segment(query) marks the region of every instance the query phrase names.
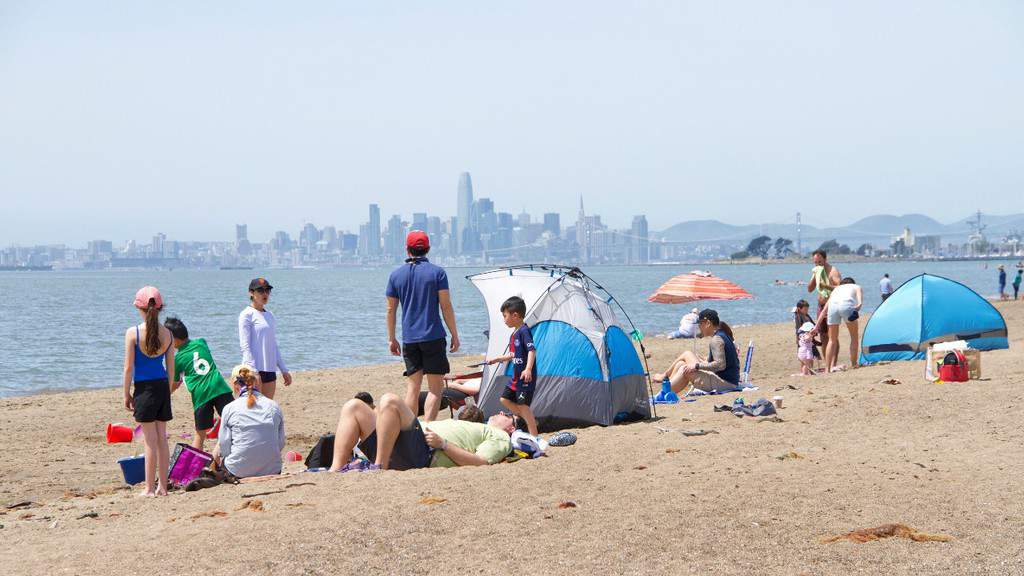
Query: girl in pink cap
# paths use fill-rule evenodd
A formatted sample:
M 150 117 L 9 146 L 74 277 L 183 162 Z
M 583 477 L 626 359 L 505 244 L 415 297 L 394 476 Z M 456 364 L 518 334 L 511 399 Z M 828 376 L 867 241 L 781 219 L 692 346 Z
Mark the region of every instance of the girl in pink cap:
M 171 332 L 159 322 L 159 314 L 163 305 L 162 298 L 157 288 L 148 285 L 137 292 L 134 303 L 144 321 L 130 328 L 125 333 L 125 355 L 123 380 L 125 409 L 133 411 L 136 422 L 140 423 L 144 437 L 145 455 L 145 474 L 146 488 L 143 496 L 167 495 L 169 454 L 166 438 L 166 423 L 172 419 L 170 382 L 174 382 L 174 359 Z

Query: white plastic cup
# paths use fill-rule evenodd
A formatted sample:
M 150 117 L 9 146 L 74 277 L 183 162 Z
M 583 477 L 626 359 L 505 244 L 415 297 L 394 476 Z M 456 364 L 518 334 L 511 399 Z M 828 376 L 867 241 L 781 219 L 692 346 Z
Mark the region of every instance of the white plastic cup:
M 783 408 L 783 396 L 774 396 L 773 399 L 772 399 L 776 409 L 780 409 Z

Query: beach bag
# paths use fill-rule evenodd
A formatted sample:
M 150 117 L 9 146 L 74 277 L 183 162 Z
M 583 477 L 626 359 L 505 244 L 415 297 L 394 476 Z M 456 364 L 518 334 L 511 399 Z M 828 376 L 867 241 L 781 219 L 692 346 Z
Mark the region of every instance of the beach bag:
M 212 455 L 183 443 L 177 443 L 171 457 L 168 478 L 169 482 L 175 485 L 184 486 L 193 480 L 199 477 L 202 472 L 213 460 Z
M 520 452 L 522 457 L 533 458 L 537 458 L 544 455 L 544 450 L 536 438 L 526 432 L 517 429 L 511 436 L 512 447 L 515 451 Z
M 321 468 L 329 468 L 333 462 L 333 455 L 335 438 L 335 434 L 327 434 L 321 436 L 310 452 L 305 460 L 306 467 L 310 469 Z
M 940 379 L 946 382 L 965 382 L 969 380 L 969 372 L 968 363 L 965 354 L 960 350 L 953 350 L 946 354 L 939 369 L 939 375 Z

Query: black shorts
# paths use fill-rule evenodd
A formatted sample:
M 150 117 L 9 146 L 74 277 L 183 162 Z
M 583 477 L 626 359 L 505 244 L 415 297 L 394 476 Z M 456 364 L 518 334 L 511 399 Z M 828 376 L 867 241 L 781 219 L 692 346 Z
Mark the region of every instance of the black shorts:
M 445 337 L 437 340 L 413 343 L 403 343 L 402 351 L 406 369 L 403 375 L 408 376 L 421 371 L 425 374 L 444 375 L 450 371 L 449 363 L 446 355 L 447 345 Z
M 210 400 L 195 410 L 195 427 L 197 431 L 205 431 L 211 429 L 214 425 L 214 411 L 218 415 L 222 415 L 225 406 L 234 400 L 232 393 L 224 393 Z
M 261 382 L 262 383 L 275 382 L 277 377 L 276 372 L 272 371 L 260 371 L 258 372 Z
M 135 406 L 134 411 L 134 418 L 136 422 L 145 423 L 157 421 L 164 422 L 172 420 L 171 397 L 167 379 L 159 379 L 155 380 L 134 382 L 133 398 Z
M 425 436 L 418 420 L 414 420 L 412 428 L 400 431 L 396 440 L 388 465 L 389 469 L 402 471 L 412 469 L 429 467 L 433 452 L 426 442 Z M 364 439 L 357 446 L 370 461 L 375 461 L 377 448 L 377 439 L 376 430 Z
M 517 384 L 518 391 L 506 386 L 500 397 L 507 399 L 515 404 L 529 406 L 531 405 L 534 392 L 534 386 L 530 385 L 524 386 L 524 383 L 521 382 Z

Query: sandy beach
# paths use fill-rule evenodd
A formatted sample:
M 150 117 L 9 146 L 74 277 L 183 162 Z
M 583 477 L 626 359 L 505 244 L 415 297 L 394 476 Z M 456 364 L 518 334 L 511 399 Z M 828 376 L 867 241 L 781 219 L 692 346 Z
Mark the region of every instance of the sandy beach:
M 131 419 L 120 403 L 120 389 L 40 395 L 0 400 L 0 537 L 0 564 L 5 574 L 201 573 L 206 574 L 434 574 L 463 573 L 494 574 L 1024 574 L 1024 489 L 1020 481 L 1024 451 L 1024 369 L 1021 364 L 1024 304 L 997 303 L 1009 324 L 1011 350 L 983 353 L 983 380 L 959 384 L 933 384 L 923 379 L 923 362 L 901 362 L 816 377 L 792 376 L 798 371 L 791 324 L 737 327 L 738 342 L 756 341 L 753 377 L 760 390 L 741 394 L 748 401 L 780 394 L 786 398 L 778 419 L 742 419 L 712 411 L 713 405 L 731 403 L 737 393 L 659 407 L 656 420 L 612 427 L 579 429 L 577 445 L 552 449 L 546 458 L 478 468 L 340 474 L 304 473 L 300 463 L 288 464 L 281 479 L 141 500 L 123 485 L 115 459 L 141 450 L 141 444 L 104 444 L 105 424 Z M 400 364 L 296 373 L 294 385 L 277 393 L 286 418 L 288 449 L 306 453 L 320 435 L 334 429 L 340 404 L 362 389 L 375 395 L 404 389 Z M 927 533 L 951 536 L 950 542 L 917 542 L 895 538 L 865 543 L 822 543 L 822 538 L 889 523 L 902 523 Z M 651 369 L 657 371 L 691 342 L 650 338 Z M 188 399 L 183 389 L 174 395 L 175 419 L 168 425 L 174 441 L 194 425 Z M 701 428 L 715 433 L 686 437 L 680 431 Z M 263 511 L 239 507 L 258 498 Z M 453 367 L 470 363 L 471 357 L 453 360 Z M 5 508 L 28 499 L 30 506 Z

